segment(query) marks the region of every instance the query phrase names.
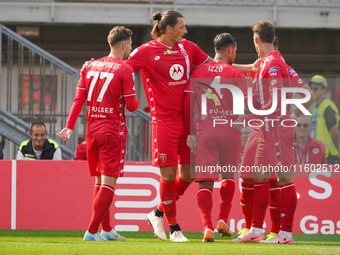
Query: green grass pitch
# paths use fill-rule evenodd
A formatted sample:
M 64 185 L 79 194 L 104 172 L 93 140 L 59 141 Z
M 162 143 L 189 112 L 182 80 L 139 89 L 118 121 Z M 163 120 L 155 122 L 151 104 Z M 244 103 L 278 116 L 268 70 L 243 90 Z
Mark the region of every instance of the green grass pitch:
M 102 242 L 86 242 L 82 240 L 84 231 L 21 230 L 0 230 L 0 254 L 54 254 L 58 255 L 77 254 L 77 255 L 84 254 L 117 254 L 121 255 L 130 254 L 202 254 L 266 254 L 274 255 L 283 254 L 324 254 L 331 255 L 340 254 L 340 235 L 306 235 L 298 234 L 294 235 L 294 244 L 279 244 L 239 243 L 230 243 L 230 239 L 222 238 L 215 232 L 215 242 L 211 243 L 202 243 L 203 234 L 195 232 L 185 232 L 186 237 L 191 241 L 188 243 L 173 243 L 168 240 L 164 241 L 159 240 L 154 236 L 152 232 L 119 232 L 128 239 L 124 242 L 114 242 L 110 241 Z M 236 237 L 235 233 L 232 238 Z

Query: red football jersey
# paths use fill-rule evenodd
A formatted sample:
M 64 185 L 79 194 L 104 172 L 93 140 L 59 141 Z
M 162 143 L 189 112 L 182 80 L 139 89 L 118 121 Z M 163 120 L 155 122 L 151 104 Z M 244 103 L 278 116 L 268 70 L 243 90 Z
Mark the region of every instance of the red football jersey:
M 234 121 L 240 116 L 233 114 L 233 101 L 238 100 L 232 96 L 239 96 L 240 94 L 233 93 L 230 91 L 236 87 L 243 92 L 241 100 L 247 101 L 247 82 L 242 72 L 233 67 L 227 63 L 222 61 L 212 61 L 194 70 L 191 77 L 190 82 L 185 91 L 189 92 L 190 91 L 196 93 L 196 101 L 198 117 L 198 136 L 203 137 L 240 137 L 240 132 L 232 127 L 231 120 Z M 218 119 L 222 122 L 229 122 L 224 124 L 215 124 Z M 194 107 L 191 107 L 192 112 Z
M 87 101 L 86 111 L 87 117 L 87 134 L 111 134 L 117 137 L 125 138 L 127 134 L 127 129 L 125 123 L 125 117 L 124 108 L 125 106 L 124 97 L 135 96 L 134 83 L 134 74 L 132 68 L 118 58 L 107 56 L 91 62 L 82 70 L 79 82 L 77 86 L 77 91 L 67 123 L 66 127 L 73 129 L 80 112 L 86 99 Z
M 287 111 L 285 116 L 281 116 L 281 93 L 279 93 L 280 89 L 284 87 L 291 87 L 288 77 L 288 67 L 285 61 L 279 52 L 274 50 L 260 60 L 260 68 L 256 74 L 255 81 L 255 85 L 253 88 L 253 99 L 257 99 L 257 102 L 253 102 L 253 105 L 260 105 L 260 110 L 267 110 L 272 108 L 273 100 L 277 100 L 277 106 L 273 113 L 265 116 L 252 114 L 241 118 L 246 120 L 253 119 L 268 117 L 268 119 L 290 119 L 289 111 Z M 272 94 L 273 88 L 278 88 L 277 98 L 272 98 Z
M 291 67 L 287 65 L 288 71 L 288 75 L 291 88 L 292 87 L 297 88 L 301 88 L 307 85 L 309 85 L 301 79 L 296 71 Z M 293 97 L 293 94 L 291 93 L 287 93 L 287 98 L 289 99 Z M 287 105 L 287 111 L 289 111 L 289 109 L 290 105 Z
M 309 85 L 301 79 L 296 71 L 291 67 L 287 65 L 288 71 L 288 75 L 291 86 L 291 87 L 300 88 L 305 87 L 303 86 Z
M 157 39 L 144 44 L 136 49 L 130 54 L 130 58 L 126 61 L 135 71 L 141 68 L 141 73 L 145 92 L 150 108 L 151 115 L 153 123 L 183 123 L 183 113 L 184 91 L 193 68 L 193 65 L 200 66 L 208 59 L 208 55 L 203 52 L 197 45 L 190 41 L 184 39 L 181 44 L 176 44 L 172 47 L 161 44 Z
M 290 86 L 293 88 L 302 88 L 307 85 L 309 85 L 303 80 L 302 80 L 298 74 L 291 66 L 287 65 L 288 75 Z M 253 88 L 253 98 L 255 98 L 255 100 L 253 100 L 255 109 L 259 109 L 260 108 L 256 105 L 257 101 L 256 98 L 258 98 L 258 96 L 256 93 L 255 85 L 257 80 L 256 75 L 257 74 L 253 72 L 251 73 L 247 73 L 247 77 L 248 77 L 252 80 Z M 287 98 L 292 98 L 293 96 L 293 94 L 291 93 L 287 93 Z M 289 105 L 287 105 L 287 111 L 289 111 Z

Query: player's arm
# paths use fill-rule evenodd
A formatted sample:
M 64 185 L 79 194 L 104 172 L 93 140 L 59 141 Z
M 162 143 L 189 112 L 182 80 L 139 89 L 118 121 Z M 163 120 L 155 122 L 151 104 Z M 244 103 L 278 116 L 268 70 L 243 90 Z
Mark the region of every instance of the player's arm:
M 82 65 L 81 72 L 88 67 L 89 63 L 90 63 L 96 59 L 92 58 L 90 59 L 92 60 L 84 61 L 86 62 Z
M 306 89 L 306 93 L 308 91 L 310 95 L 310 99 L 306 102 L 301 104 L 303 106 L 307 109 L 313 104 L 315 100 L 315 96 L 311 89 L 310 89 L 308 85 L 306 85 L 302 88 Z M 302 115 L 302 111 L 298 108 L 297 107 L 291 115 L 291 118 L 296 120 L 298 117 Z M 296 93 L 298 94 L 303 98 L 305 98 L 307 95 L 303 93 Z
M 123 89 L 123 95 L 126 107 L 130 112 L 136 111 L 138 109 L 140 101 L 137 99 L 136 98 L 134 83 L 134 74 L 132 68 L 129 66 L 128 65 L 126 69 L 123 73 L 122 83 Z
M 250 64 L 237 64 L 233 63 L 232 66 L 241 71 L 242 73 L 257 72 L 259 68 L 260 64 L 260 59 L 257 59 L 254 63 Z
M 206 59 L 206 63 L 214 60 L 213 58 L 209 56 L 207 60 Z
M 136 111 L 138 109 L 140 102 L 138 99 L 136 99 L 135 95 L 132 96 L 124 97 L 125 102 L 127 110 L 129 110 L 131 112 Z
M 213 61 L 213 58 L 212 58 L 205 53 L 204 52 L 199 46 L 194 43 L 190 41 L 188 41 L 190 45 L 191 44 L 190 48 L 192 49 L 193 63 L 196 67 L 202 66 L 204 64 L 208 62 Z
M 259 109 L 257 110 L 261 111 L 265 111 L 271 109 L 273 102 L 274 99 L 273 88 L 277 88 L 277 102 L 276 106 L 278 107 L 275 109 L 281 111 L 281 89 L 283 86 L 283 75 L 282 71 L 276 73 L 278 75 L 272 78 L 265 78 L 268 79 L 268 84 L 270 84 L 270 96 L 268 101 Z M 235 129 L 240 130 L 244 127 L 248 125 L 246 124 L 252 119 L 261 119 L 263 120 L 266 115 L 258 115 L 253 113 L 246 116 L 240 118 L 236 121 L 234 121 L 240 124 L 233 125 Z M 270 72 L 267 70 L 269 70 L 271 66 L 269 64 L 268 67 L 265 72 Z M 270 77 L 270 75 L 267 76 Z M 245 125 L 242 124 L 245 123 Z
M 237 87 L 241 89 L 244 96 L 244 102 L 245 110 L 248 111 L 249 111 L 247 104 L 248 104 L 248 96 L 255 96 L 253 92 L 253 95 L 248 95 L 248 89 L 249 85 L 247 79 L 242 72 L 238 72 L 236 75 L 235 79 L 235 83 Z
M 190 148 L 192 152 L 196 153 L 196 135 L 197 131 L 195 117 L 195 111 L 194 111 L 196 99 L 196 94 L 193 88 L 191 88 L 190 83 L 191 85 L 191 81 L 190 80 L 185 90 L 185 96 L 183 108 L 184 119 L 187 133 L 188 137 L 187 138 L 187 144 Z
M 190 147 L 191 151 L 195 153 L 196 151 L 196 132 L 197 134 L 196 126 L 196 122 L 194 117 L 195 115 L 194 110 L 196 98 L 196 96 L 195 92 L 189 91 L 185 91 L 184 110 L 184 116 L 185 124 L 187 132 L 187 143 L 188 147 Z

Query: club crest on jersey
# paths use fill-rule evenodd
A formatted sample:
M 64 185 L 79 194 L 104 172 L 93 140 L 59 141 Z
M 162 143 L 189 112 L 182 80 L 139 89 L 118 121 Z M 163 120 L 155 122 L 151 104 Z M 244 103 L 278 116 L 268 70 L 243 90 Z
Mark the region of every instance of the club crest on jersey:
M 168 49 L 164 51 L 164 55 L 169 54 L 175 54 L 179 53 L 178 49 L 177 51 L 173 51 L 169 49 Z
M 319 149 L 317 148 L 313 148 L 312 152 L 315 154 L 318 154 L 319 153 Z
M 279 71 L 279 68 L 275 67 L 272 67 L 268 69 L 268 73 L 276 72 Z
M 175 80 L 179 80 L 183 77 L 184 71 L 184 69 L 182 65 L 178 64 L 175 64 L 171 66 L 169 73 L 172 79 Z
M 167 154 L 163 153 L 161 153 L 160 156 L 160 160 L 164 163 L 165 162 L 167 158 Z

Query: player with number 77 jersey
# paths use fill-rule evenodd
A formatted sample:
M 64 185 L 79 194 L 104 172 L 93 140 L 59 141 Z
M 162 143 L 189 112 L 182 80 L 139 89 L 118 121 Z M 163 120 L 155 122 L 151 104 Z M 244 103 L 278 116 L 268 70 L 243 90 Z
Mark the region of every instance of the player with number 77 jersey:
M 109 240 L 124 241 L 125 239 L 113 230 L 110 224 L 110 215 L 109 210 L 114 194 L 114 190 L 117 179 L 123 175 L 123 171 L 125 158 L 127 129 L 125 122 L 125 114 L 124 110 L 125 104 L 129 111 L 134 111 L 138 109 L 139 101 L 135 98 L 134 81 L 134 74 L 132 68 L 122 61 L 127 59 L 132 49 L 131 30 L 122 26 L 117 26 L 111 30 L 107 38 L 111 50 L 108 56 L 90 62 L 86 67 L 82 69 L 75 98 L 70 112 L 66 127 L 57 134 L 64 142 L 70 138 L 77 119 L 82 109 L 84 102 L 87 101 L 86 112 L 87 118 L 86 139 L 88 160 L 90 175 L 95 177 L 94 197 L 90 224 L 84 236 L 84 241 L 98 241 Z M 100 223 L 102 227 L 102 231 L 100 235 L 97 233 Z
M 79 82 L 77 88 L 77 93 L 67 123 L 66 127 L 73 129 L 78 116 L 85 101 L 87 101 L 86 110 L 87 120 L 87 134 L 110 134 L 120 138 L 126 138 L 127 132 L 125 121 L 124 107 L 126 102 L 127 110 L 134 111 L 139 107 L 135 97 L 134 80 L 134 74 L 132 68 L 118 58 L 110 56 L 104 57 L 90 62 L 87 67 L 82 70 Z M 129 99 L 131 99 L 131 105 Z

